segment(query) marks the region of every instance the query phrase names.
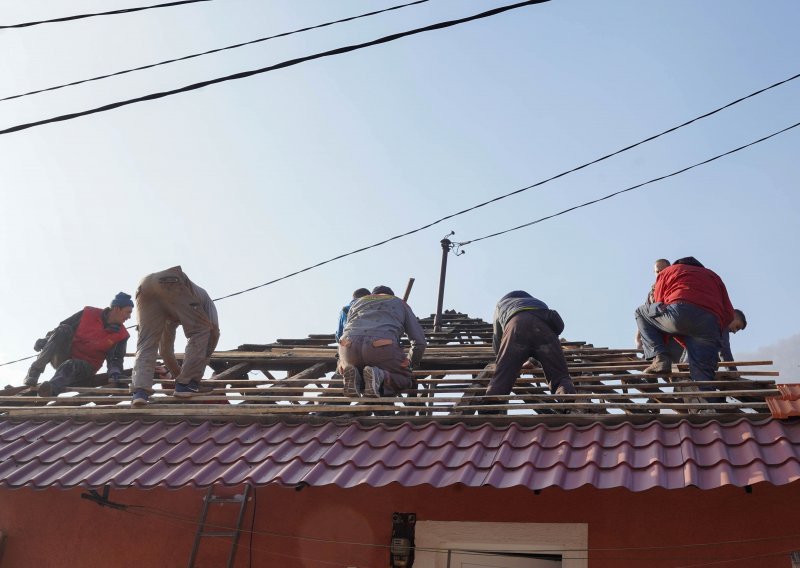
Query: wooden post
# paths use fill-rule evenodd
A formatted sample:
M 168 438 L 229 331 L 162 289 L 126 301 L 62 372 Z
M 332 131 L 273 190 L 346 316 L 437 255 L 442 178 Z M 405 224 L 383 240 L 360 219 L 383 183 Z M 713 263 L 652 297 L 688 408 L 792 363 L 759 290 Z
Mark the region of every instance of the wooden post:
M 434 321 L 434 331 L 436 332 L 441 331 L 442 316 L 443 300 L 446 276 L 447 258 L 449 252 L 452 247 L 451 241 L 446 237 L 440 241 L 442 249 L 442 257 L 437 305 L 437 309 Z
M 407 302 L 411 292 L 411 290 L 415 281 L 415 278 L 411 277 L 409 280 L 403 296 L 402 299 L 406 302 Z

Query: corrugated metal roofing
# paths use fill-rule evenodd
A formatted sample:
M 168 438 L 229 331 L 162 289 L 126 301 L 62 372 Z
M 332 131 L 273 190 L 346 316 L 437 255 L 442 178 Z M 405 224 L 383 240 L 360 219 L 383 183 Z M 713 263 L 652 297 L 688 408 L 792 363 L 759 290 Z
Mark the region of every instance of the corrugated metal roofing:
M 709 422 L 701 425 L 686 422 L 579 426 L 570 424 L 559 427 L 509 425 L 423 424 L 377 425 L 337 422 L 318 424 L 253 424 L 168 422 L 0 421 L 0 485 L 5 487 L 66 488 L 77 486 L 152 487 L 204 487 L 216 483 L 232 485 L 243 483 L 353 487 L 364 484 L 377 487 L 393 483 L 408 486 L 427 484 L 438 488 L 453 485 L 477 486 L 575 489 L 587 484 L 600 488 L 624 487 L 636 492 L 656 487 L 671 489 L 695 486 L 705 490 L 727 485 L 742 486 L 764 481 L 780 486 L 800 479 L 800 423 L 769 420 L 756 423 L 743 419 L 734 423 Z

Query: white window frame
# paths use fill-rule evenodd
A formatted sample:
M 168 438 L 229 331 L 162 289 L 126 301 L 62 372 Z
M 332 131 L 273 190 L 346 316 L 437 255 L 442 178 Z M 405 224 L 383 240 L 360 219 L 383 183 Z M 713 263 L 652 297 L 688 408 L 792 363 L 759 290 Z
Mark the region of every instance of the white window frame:
M 460 550 L 560 554 L 562 558 L 562 568 L 588 568 L 588 523 L 516 523 L 494 522 L 426 521 L 417 521 L 415 528 L 415 568 L 447 568 L 447 550 Z

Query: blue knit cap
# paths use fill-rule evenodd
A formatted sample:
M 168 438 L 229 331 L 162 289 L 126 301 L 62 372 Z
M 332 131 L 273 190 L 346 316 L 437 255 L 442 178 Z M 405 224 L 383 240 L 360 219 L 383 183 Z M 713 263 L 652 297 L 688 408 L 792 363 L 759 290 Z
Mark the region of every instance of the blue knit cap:
M 111 302 L 110 307 L 118 307 L 122 308 L 127 307 L 133 307 L 134 305 L 130 295 L 123 292 L 119 292 L 114 298 Z

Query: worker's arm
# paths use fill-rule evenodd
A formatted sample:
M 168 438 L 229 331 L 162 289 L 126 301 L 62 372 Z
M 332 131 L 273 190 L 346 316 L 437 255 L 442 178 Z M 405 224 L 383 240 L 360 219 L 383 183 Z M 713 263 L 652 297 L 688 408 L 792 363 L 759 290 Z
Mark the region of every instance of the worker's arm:
M 60 325 L 66 325 L 71 328 L 73 333 L 76 331 L 78 327 L 83 314 L 83 309 L 68 318 L 62 321 Z
M 733 356 L 730 344 L 730 334 L 728 329 L 723 329 L 721 333 L 721 341 L 722 345 L 719 353 L 720 361 L 724 361 L 729 362 L 734 361 L 734 356 Z M 734 366 L 728 366 L 727 369 L 729 371 L 737 371 L 738 369 Z
M 500 312 L 498 308 L 496 308 L 494 313 L 493 324 L 493 332 L 492 345 L 494 353 L 497 354 L 499 350 L 500 344 L 502 338 L 503 332 L 502 326 L 500 322 Z
M 408 355 L 412 367 L 418 367 L 423 357 L 427 343 L 423 329 L 421 325 L 410 307 L 406 304 L 405 306 L 406 312 L 405 330 L 411 342 L 411 347 Z
M 335 340 L 337 344 L 343 333 L 344 328 L 349 310 L 350 305 L 347 305 L 340 310 L 339 319 L 337 330 L 335 334 Z
M 174 377 L 180 374 L 181 368 L 175 357 L 174 350 L 174 344 L 178 322 L 166 321 L 159 345 L 159 352 L 167 369 L 171 372 Z

